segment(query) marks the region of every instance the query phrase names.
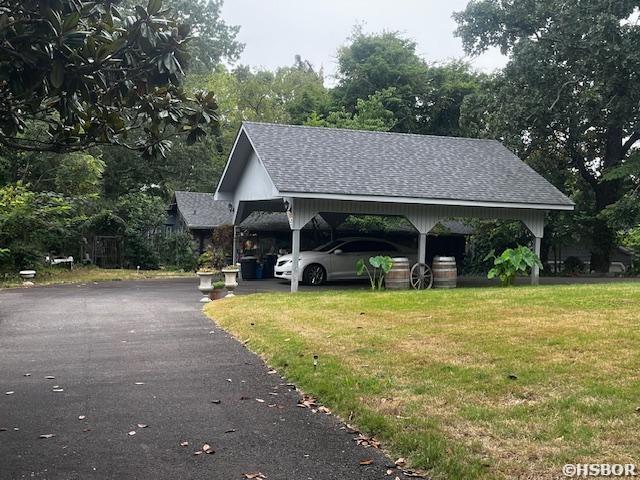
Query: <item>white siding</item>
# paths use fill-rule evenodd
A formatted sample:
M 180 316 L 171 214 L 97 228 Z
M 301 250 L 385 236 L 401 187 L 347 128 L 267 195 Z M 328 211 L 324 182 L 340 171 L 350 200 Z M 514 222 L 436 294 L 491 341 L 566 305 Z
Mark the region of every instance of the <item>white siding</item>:
M 501 219 L 520 220 L 529 228 L 534 236 L 541 238 L 543 235 L 545 211 L 509 208 L 438 206 L 410 204 L 335 200 L 295 198 L 289 200 L 292 206 L 292 228 L 300 229 L 316 215 L 321 212 L 329 212 L 358 214 L 391 215 L 405 216 L 416 228 L 420 233 L 428 233 L 438 222 L 450 218 L 468 217 L 484 219 Z
M 252 152 L 250 157 L 238 182 L 234 195 L 234 205 L 236 209 L 241 201 L 269 200 L 278 196 L 278 192 L 264 167 L 254 152 Z

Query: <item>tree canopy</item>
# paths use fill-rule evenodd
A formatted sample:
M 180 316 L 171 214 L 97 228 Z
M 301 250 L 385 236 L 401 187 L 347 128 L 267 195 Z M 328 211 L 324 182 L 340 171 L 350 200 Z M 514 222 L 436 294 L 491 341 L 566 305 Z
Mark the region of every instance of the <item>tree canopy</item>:
M 15 150 L 65 152 L 82 150 L 92 146 L 110 144 L 119 145 L 141 152 L 146 156 L 164 154 L 170 146 L 170 138 L 177 133 L 186 135 L 193 142 L 207 134 L 204 126 L 216 123 L 216 103 L 213 94 L 196 93 L 191 99 L 180 86 L 190 58 L 186 46 L 190 38 L 189 26 L 169 16 L 169 11 L 163 8 L 162 0 L 150 0 L 147 7 L 136 5 L 133 15 L 123 15 L 113 2 L 101 2 L 74 0 L 54 0 L 47 2 L 35 0 L 0 0 L 0 36 L 3 40 L 0 50 L 0 143 Z M 33 124 L 44 128 L 29 129 Z
M 430 65 L 416 53 L 416 43 L 396 32 L 384 32 L 380 34 L 366 34 L 357 27 L 348 44 L 338 51 L 338 86 L 332 91 L 338 116 L 341 108 L 348 114 L 357 114 L 358 102 L 377 96 L 383 99 L 384 110 L 392 112 L 394 119 L 389 129 L 400 132 L 459 136 L 463 134 L 459 126 L 460 109 L 465 96 L 475 91 L 479 82 L 478 75 L 472 72 L 468 64 L 460 61 Z
M 465 120 L 476 132 L 503 138 L 525 158 L 546 156 L 549 170 L 578 175 L 578 179 L 563 178 L 585 194 L 580 210 L 587 213 L 585 217 L 593 246 L 591 266 L 600 271 L 608 271 L 609 255 L 615 240 L 615 230 L 603 215 L 606 209 L 620 201 L 628 190 L 628 177 L 613 174 L 628 161 L 640 137 L 640 84 L 638 77 L 640 70 L 640 26 L 629 20 L 638 2 L 624 0 L 613 2 L 513 1 L 477 0 L 469 3 L 465 11 L 457 14 L 458 32 L 468 53 L 479 53 L 494 45 L 509 55 L 509 63 L 481 94 L 467 100 Z
M 204 73 L 212 70 L 223 61 L 230 62 L 236 62 L 245 46 L 236 39 L 240 27 L 227 24 L 222 17 L 221 12 L 224 0 L 163 0 L 163 8 L 167 8 L 172 18 L 181 23 L 190 27 L 190 39 L 187 46 L 190 56 L 189 67 L 192 72 Z M 143 3 L 138 0 L 123 0 L 123 6 L 127 8 L 129 13 L 133 14 L 136 5 Z

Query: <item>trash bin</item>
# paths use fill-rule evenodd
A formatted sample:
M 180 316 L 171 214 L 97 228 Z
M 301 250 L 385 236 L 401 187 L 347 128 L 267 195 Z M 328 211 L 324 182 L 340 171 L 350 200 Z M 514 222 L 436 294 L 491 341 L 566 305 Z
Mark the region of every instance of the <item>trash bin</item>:
M 274 254 L 266 254 L 263 266 L 263 273 L 262 278 L 267 279 L 274 278 L 274 269 L 277 262 L 278 255 Z
M 247 256 L 240 259 L 241 275 L 243 280 L 255 280 L 257 277 L 257 257 L 253 256 Z

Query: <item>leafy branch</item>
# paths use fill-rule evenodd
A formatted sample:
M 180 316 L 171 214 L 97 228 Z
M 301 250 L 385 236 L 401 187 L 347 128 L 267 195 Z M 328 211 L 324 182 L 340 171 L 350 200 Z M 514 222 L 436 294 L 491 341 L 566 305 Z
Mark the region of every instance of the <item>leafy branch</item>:
M 3 40 L 0 50 L 0 144 L 15 150 L 49 152 L 71 152 L 107 144 L 122 146 L 139 152 L 146 157 L 163 156 L 172 145 L 168 138 L 184 135 L 191 144 L 206 136 L 208 129 L 216 130 L 218 125 L 217 104 L 212 93 L 199 92 L 189 97 L 181 87 L 190 58 L 186 47 L 191 39 L 189 26 L 172 18 L 160 0 L 149 0 L 147 8 L 138 5 L 131 15 L 123 15 L 113 2 L 62 0 L 55 2 L 40 2 L 36 0 L 5 0 L 0 2 L 0 36 Z M 28 126 L 35 122 L 46 124 L 46 137 L 41 140 L 25 137 Z

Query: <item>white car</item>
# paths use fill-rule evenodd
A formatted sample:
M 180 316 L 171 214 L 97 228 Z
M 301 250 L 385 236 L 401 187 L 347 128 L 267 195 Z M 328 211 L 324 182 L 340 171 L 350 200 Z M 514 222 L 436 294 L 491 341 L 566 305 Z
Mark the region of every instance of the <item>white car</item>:
M 408 257 L 411 265 L 416 262 L 417 252 L 407 249 L 407 248 L 385 240 L 370 238 L 346 238 L 327 243 L 312 250 L 300 252 L 299 265 L 300 278 L 303 283 L 316 286 L 328 281 L 343 280 L 351 280 L 361 278 L 356 273 L 356 262 L 361 258 L 368 262 L 369 257 L 380 255 L 384 255 L 392 257 Z M 280 256 L 277 261 L 274 272 L 276 278 L 287 280 L 291 281 L 292 271 L 292 254 Z

